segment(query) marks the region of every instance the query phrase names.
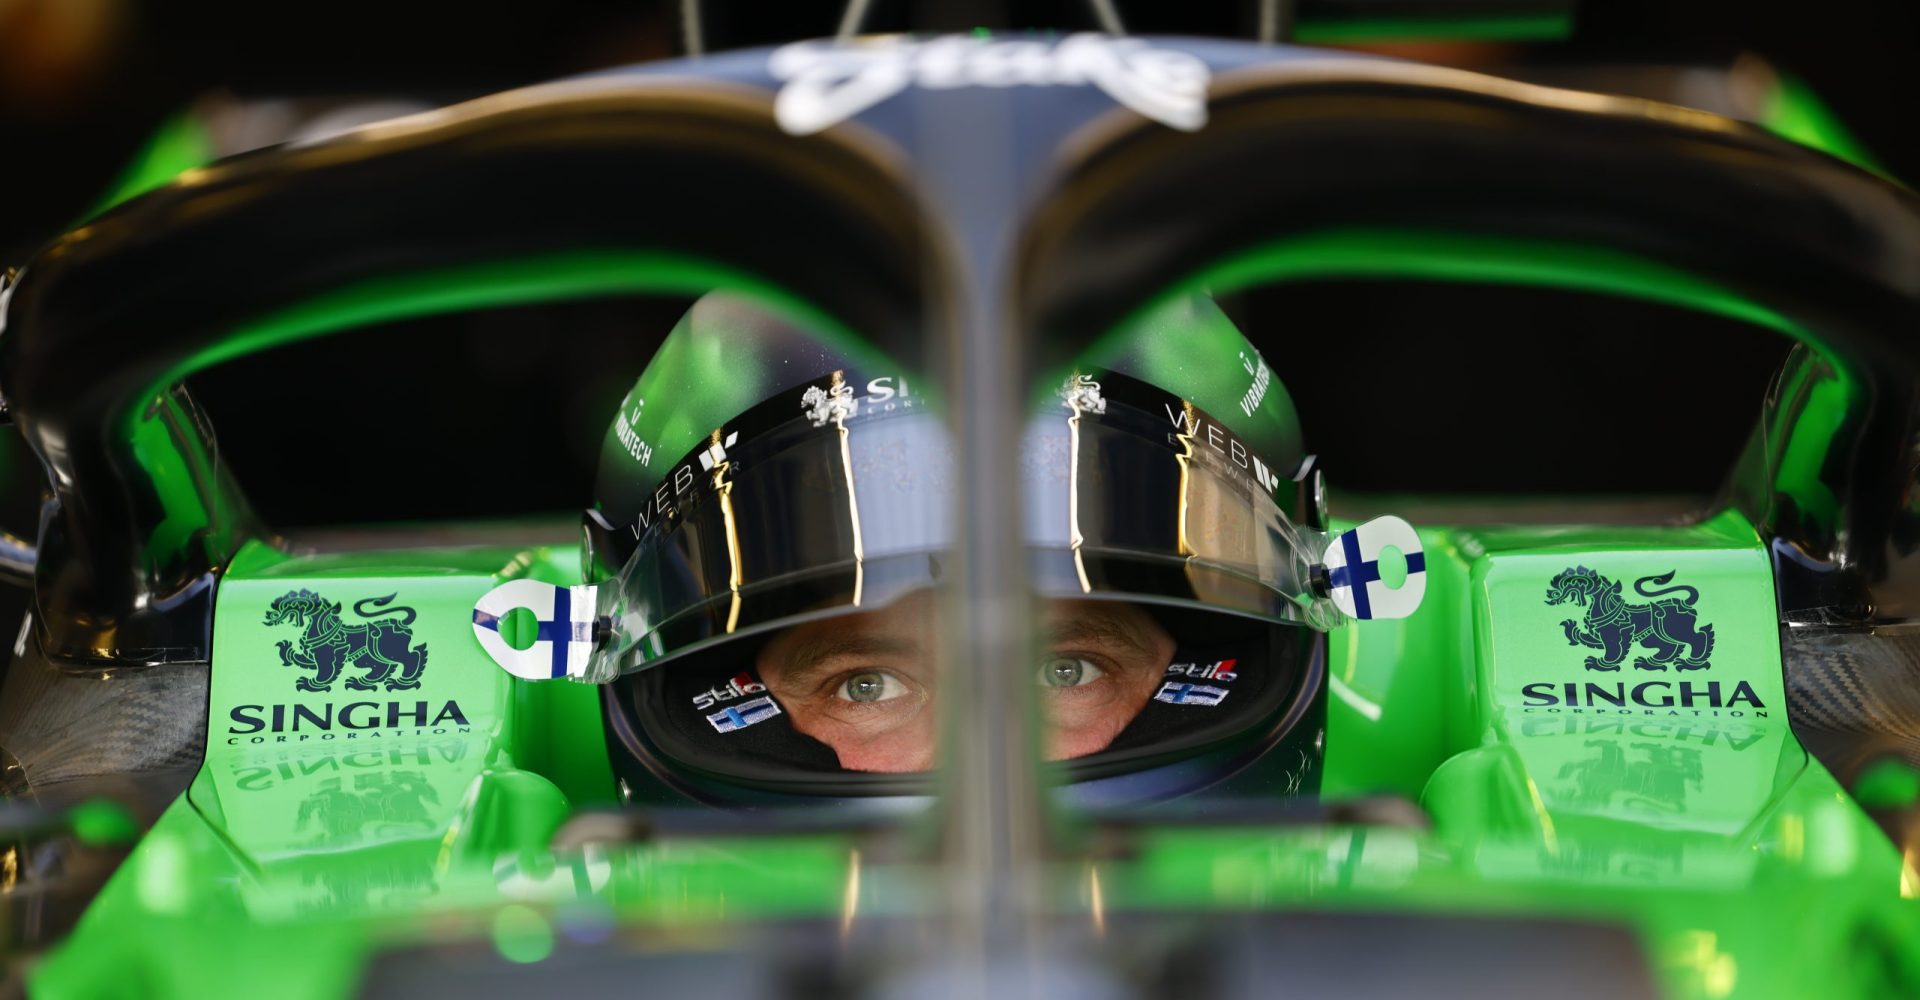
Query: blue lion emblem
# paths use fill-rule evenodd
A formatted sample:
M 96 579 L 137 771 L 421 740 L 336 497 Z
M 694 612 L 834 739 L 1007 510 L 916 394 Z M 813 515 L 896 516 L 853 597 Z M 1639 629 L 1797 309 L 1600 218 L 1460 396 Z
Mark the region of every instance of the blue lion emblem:
M 1707 670 L 1714 642 L 1713 625 L 1696 626 L 1698 590 L 1688 585 L 1663 587 L 1673 579 L 1675 571 L 1636 580 L 1635 593 L 1654 601 L 1642 605 L 1623 600 L 1620 584 L 1580 565 L 1557 574 L 1550 583 L 1545 603 L 1556 606 L 1570 601 L 1587 607 L 1584 620 L 1565 619 L 1561 623 L 1570 645 L 1583 646 L 1603 651 L 1598 656 L 1590 655 L 1585 660 L 1586 670 L 1617 671 L 1635 643 L 1652 652 L 1635 658 L 1634 667 L 1645 670 Z M 1646 590 L 1649 583 L 1665 589 Z
M 427 659 L 427 645 L 413 646 L 410 626 L 417 614 L 410 606 L 388 607 L 396 595 L 357 601 L 354 610 L 364 621 L 348 624 L 341 620 L 341 604 L 329 601 L 312 591 L 301 588 L 274 599 L 262 622 L 269 627 L 289 623 L 304 629 L 297 640 L 281 640 L 277 646 L 283 666 L 298 666 L 316 673 L 298 678 L 295 687 L 302 691 L 326 692 L 349 665 L 367 671 L 364 675 L 345 678 L 347 689 L 365 691 L 378 689 L 383 683 L 387 690 L 418 689 Z M 398 615 L 398 620 L 383 616 Z

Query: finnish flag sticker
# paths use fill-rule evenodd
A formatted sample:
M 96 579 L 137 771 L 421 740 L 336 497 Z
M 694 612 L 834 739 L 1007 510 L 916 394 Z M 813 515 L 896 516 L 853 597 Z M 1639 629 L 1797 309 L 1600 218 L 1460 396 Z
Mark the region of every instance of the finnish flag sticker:
M 725 733 L 736 731 L 781 714 L 779 706 L 771 697 L 762 696 L 705 716 L 716 732 Z
M 1426 578 L 1423 547 L 1411 524 L 1395 516 L 1385 516 L 1368 521 L 1336 537 L 1324 552 L 1323 561 L 1333 602 L 1340 611 L 1356 620 L 1408 618 L 1423 600 Z
M 562 587 L 522 578 L 502 584 L 487 593 L 476 603 L 473 615 L 474 634 L 483 648 L 506 672 L 525 679 L 538 680 L 566 677 L 585 677 L 593 650 L 597 586 L 588 585 Z M 514 615 L 523 610 L 530 614 Z
M 1211 686 L 1180 682 L 1166 682 L 1154 696 L 1154 700 L 1177 705 L 1218 706 L 1231 692 L 1227 689 Z

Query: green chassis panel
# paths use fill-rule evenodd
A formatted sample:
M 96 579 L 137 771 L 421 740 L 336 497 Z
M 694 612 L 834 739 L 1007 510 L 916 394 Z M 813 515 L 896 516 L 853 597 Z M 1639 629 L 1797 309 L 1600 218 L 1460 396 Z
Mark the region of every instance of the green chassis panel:
M 1396 793 L 1420 800 L 1435 820 L 1430 834 L 1396 828 L 1154 829 L 1128 860 L 1062 866 L 1051 891 L 1062 913 L 1277 909 L 1381 910 L 1554 915 L 1622 923 L 1640 936 L 1667 996 L 1871 996 L 1920 983 L 1912 942 L 1920 938 L 1915 876 L 1876 827 L 1795 740 L 1787 724 L 1770 571 L 1752 527 L 1730 512 L 1691 527 L 1428 529 L 1428 602 L 1412 620 L 1341 629 L 1333 638 L 1326 794 Z M 556 927 L 612 922 L 696 949 L 724 944 L 723 926 L 767 918 L 901 912 L 929 898 L 913 866 L 860 866 L 854 843 L 837 837 L 685 839 L 556 855 L 544 845 L 570 811 L 614 797 L 594 690 L 573 684 L 519 682 L 487 661 L 470 632 L 472 601 L 499 581 L 524 574 L 563 583 L 578 573 L 571 553 L 486 548 L 290 558 L 256 545 L 235 562 L 220 591 L 207 764 L 115 876 L 70 939 L 33 970 L 36 996 L 250 996 L 264 980 L 288 997 L 350 995 L 370 954 L 407 944 L 491 938 L 508 958 L 535 961 L 552 949 Z M 1694 670 L 1636 668 L 1587 670 L 1587 607 L 1546 602 L 1553 578 L 1579 566 L 1620 585 L 1628 605 L 1658 604 L 1635 594 L 1635 582 L 1659 574 L 1699 595 L 1667 595 L 1668 633 L 1712 628 L 1710 665 Z M 305 626 L 269 610 L 294 604 L 337 606 L 341 635 L 387 649 L 400 664 L 363 691 L 374 671 L 350 666 L 326 680 Z M 404 628 L 352 630 L 373 619 L 396 622 L 416 612 Z M 406 653 L 427 651 L 410 679 Z

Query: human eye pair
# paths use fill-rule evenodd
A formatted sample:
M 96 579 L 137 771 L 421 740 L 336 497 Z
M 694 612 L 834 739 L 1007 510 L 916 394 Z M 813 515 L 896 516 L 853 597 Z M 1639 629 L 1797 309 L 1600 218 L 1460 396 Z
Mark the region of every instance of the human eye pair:
M 901 678 L 887 670 L 869 669 L 849 674 L 841 682 L 835 692 L 836 699 L 852 703 L 867 704 L 888 701 L 910 693 L 910 688 Z M 1068 689 L 1086 686 L 1106 676 L 1106 671 L 1089 658 L 1071 655 L 1055 655 L 1046 658 L 1038 666 L 1035 679 L 1040 686 L 1055 689 Z

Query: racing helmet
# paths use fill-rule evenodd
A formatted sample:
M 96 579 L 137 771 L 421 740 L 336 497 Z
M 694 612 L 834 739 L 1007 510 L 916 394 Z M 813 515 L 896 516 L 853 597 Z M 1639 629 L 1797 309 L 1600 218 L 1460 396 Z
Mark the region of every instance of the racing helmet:
M 911 795 L 925 786 L 926 747 L 875 757 L 824 731 L 909 692 L 922 713 L 934 680 L 903 684 L 880 669 L 828 677 L 786 655 L 798 646 L 861 667 L 857 635 L 922 636 L 954 542 L 953 453 L 933 381 L 903 370 L 850 336 L 799 321 L 735 292 L 713 292 L 696 302 L 667 337 L 624 401 L 604 439 L 593 506 L 585 512 L 582 569 L 600 621 L 585 678 L 603 682 L 616 768 L 631 798 L 749 804 L 811 796 Z M 1115 332 L 1034 398 L 1018 462 L 1008 461 L 1009 488 L 1020 489 L 1031 592 L 1069 621 L 1068 633 L 1107 635 L 1135 654 L 1090 737 L 1056 750 L 1068 793 L 1101 802 L 1176 796 L 1244 775 L 1265 791 L 1317 789 L 1324 713 L 1324 631 L 1344 619 L 1324 587 L 1322 514 L 1292 401 L 1267 362 L 1209 297 L 1194 295 L 1162 303 Z M 1083 689 L 1116 680 L 1119 667 L 1053 651 L 1023 665 L 1043 687 Z M 890 613 L 908 620 L 868 627 Z

